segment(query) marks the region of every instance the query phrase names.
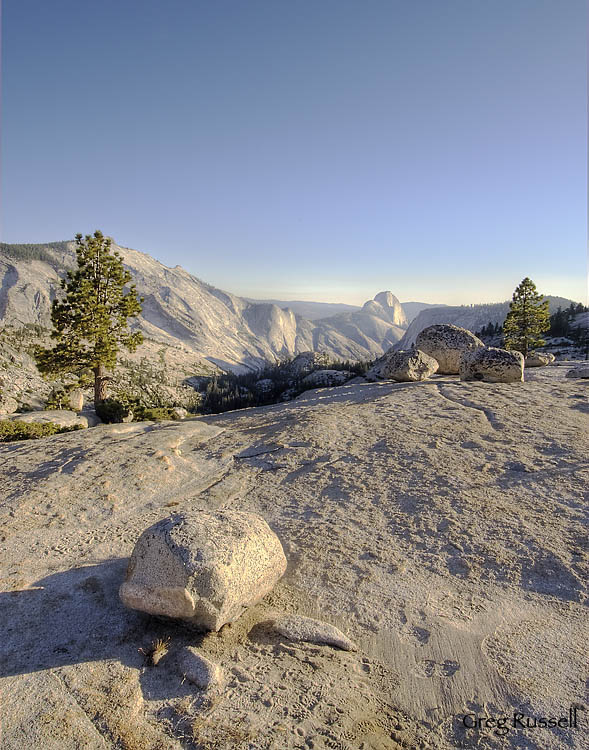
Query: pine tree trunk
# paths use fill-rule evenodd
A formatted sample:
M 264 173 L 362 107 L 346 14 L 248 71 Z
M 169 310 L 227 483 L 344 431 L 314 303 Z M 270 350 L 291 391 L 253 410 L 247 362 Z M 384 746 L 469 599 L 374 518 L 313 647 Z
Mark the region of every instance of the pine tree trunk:
M 106 375 L 106 371 L 103 365 L 98 365 L 93 371 L 95 376 L 94 391 L 94 402 L 95 406 L 103 401 L 107 398 L 107 386 L 109 378 Z

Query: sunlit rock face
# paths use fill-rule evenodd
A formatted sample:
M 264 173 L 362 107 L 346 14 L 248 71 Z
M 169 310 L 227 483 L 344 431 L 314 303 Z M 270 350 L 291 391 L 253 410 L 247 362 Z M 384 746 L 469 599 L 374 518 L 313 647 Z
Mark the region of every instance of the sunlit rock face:
M 374 297 L 374 301 L 381 306 L 388 315 L 392 323 L 400 327 L 406 327 L 408 323 L 405 313 L 398 298 L 389 291 L 384 291 L 379 293 Z
M 143 297 L 142 314 L 134 325 L 150 340 L 176 348 L 180 347 L 225 369 L 251 368 L 305 351 L 323 351 L 332 359 L 348 360 L 371 359 L 382 354 L 403 336 L 407 323 L 400 301 L 390 292 L 382 292 L 366 304 L 363 309 L 311 321 L 289 309 L 269 302 L 253 302 L 213 287 L 178 266 L 170 268 L 142 252 L 114 245 L 131 273 L 139 295 Z M 0 319 L 6 325 L 19 326 L 32 323 L 50 328 L 51 302 L 59 292 L 60 282 L 67 268 L 75 268 L 75 246 L 72 241 L 38 246 L 38 258 L 18 258 L 7 245 L 0 252 Z

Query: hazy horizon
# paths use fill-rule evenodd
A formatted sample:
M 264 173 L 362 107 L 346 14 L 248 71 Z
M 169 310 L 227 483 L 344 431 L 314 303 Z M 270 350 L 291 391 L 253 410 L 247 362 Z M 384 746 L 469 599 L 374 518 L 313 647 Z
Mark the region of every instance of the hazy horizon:
M 530 276 L 540 291 L 588 303 L 587 278 L 586 4 L 581 0 L 557 3 L 546 0 L 499 0 L 494 3 L 374 0 L 362 5 L 346 0 L 292 3 L 257 0 L 213 3 L 179 1 L 87 4 L 72 0 L 5 0 L 2 7 L 2 242 L 36 242 L 102 229 L 119 243 L 148 253 L 170 267 L 178 264 L 214 286 L 248 297 L 361 304 L 384 288 L 405 300 L 452 304 L 508 300 L 523 277 Z
M 274 294 L 260 288 L 259 294 L 242 293 L 233 288 L 225 288 L 214 283 L 189 269 L 184 269 L 204 282 L 222 290 L 245 298 L 254 299 L 258 301 L 303 302 L 313 302 L 325 304 L 338 304 L 354 306 L 360 308 L 366 302 L 382 291 L 391 291 L 399 300 L 402 304 L 415 302 L 436 305 L 441 304 L 453 306 L 458 305 L 487 304 L 501 303 L 511 299 L 513 291 L 521 279 L 505 297 L 492 299 L 471 299 L 460 301 L 447 301 L 421 296 L 408 297 L 399 290 L 386 286 L 381 286 L 372 290 L 367 289 L 365 297 L 356 290 L 352 297 L 359 301 L 344 301 L 341 295 L 334 294 L 332 299 L 320 299 L 307 291 L 295 292 L 294 295 L 285 290 L 276 289 Z M 539 292 L 550 296 L 567 298 L 579 302 L 584 302 L 584 299 L 578 299 L 556 291 L 537 288 Z M 52 240 L 47 242 L 35 243 L 6 243 L 10 244 L 31 244 L 48 245 L 63 242 L 69 242 L 73 240 Z M 115 238 L 111 238 L 118 246 L 135 251 L 146 252 L 138 248 L 134 248 L 124 243 L 117 242 Z M 171 268 L 175 267 L 154 255 L 153 257 L 165 266 Z

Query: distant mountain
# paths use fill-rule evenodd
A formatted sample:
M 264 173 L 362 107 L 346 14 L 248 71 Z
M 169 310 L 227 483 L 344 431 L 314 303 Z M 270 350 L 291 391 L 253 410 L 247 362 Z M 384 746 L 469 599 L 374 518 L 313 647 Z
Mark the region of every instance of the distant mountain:
M 430 307 L 421 310 L 409 324 L 406 307 L 410 315 L 425 303 L 407 303 L 404 307 L 390 291 L 380 292 L 360 308 L 326 303 L 299 303 L 310 306 L 314 316 L 320 310 L 337 313 L 310 319 L 270 301 L 253 302 L 207 284 L 178 266 L 170 268 L 144 253 L 115 245 L 132 275 L 138 291 L 144 298 L 142 314 L 135 325 L 150 339 L 212 363 L 224 369 L 239 371 L 307 351 L 324 351 L 331 359 L 352 360 L 374 359 L 394 345 L 411 346 L 419 332 L 428 325 L 440 322 L 452 322 L 475 331 L 490 322 L 503 322 L 509 303 L 455 307 Z M 59 289 L 60 280 L 66 269 L 75 266 L 74 242 L 59 242 L 40 245 L 0 245 L 0 321 L 6 325 L 20 326 L 31 323 L 49 327 L 51 303 Z M 550 296 L 551 310 L 570 305 L 570 300 Z
M 473 332 L 479 331 L 490 322 L 494 324 L 503 324 L 509 308 L 509 301 L 498 303 L 463 306 L 443 306 L 430 308 L 422 310 L 410 324 L 396 348 L 401 349 L 410 348 L 415 342 L 417 335 L 428 326 L 436 324 L 449 323 L 465 328 Z M 559 306 L 563 308 L 568 307 L 572 301 L 566 298 L 547 295 L 550 313 L 555 313 Z
M 333 359 L 371 359 L 381 354 L 403 336 L 405 321 L 404 314 L 397 300 L 389 293 L 381 293 L 382 302 L 371 301 L 361 310 L 312 321 L 269 302 L 254 303 L 207 284 L 178 266 L 170 269 L 148 255 L 132 249 L 116 246 L 132 275 L 139 294 L 144 297 L 143 312 L 135 325 L 150 339 L 174 347 L 184 348 L 224 369 L 242 370 L 261 366 L 264 362 L 286 357 L 308 350 L 324 351 Z M 51 303 L 59 288 L 60 279 L 67 269 L 75 266 L 74 242 L 63 242 L 41 245 L 0 245 L 0 319 L 4 324 L 20 326 L 29 322 L 49 327 Z
M 262 300 L 258 300 L 250 298 L 244 298 L 248 301 L 255 304 L 273 304 L 284 310 L 289 309 L 295 313 L 311 321 L 324 318 L 341 313 L 348 312 L 352 312 L 361 309 L 357 306 L 340 303 L 329 303 L 298 300 L 290 301 L 284 301 L 272 299 Z
M 337 331 L 343 336 L 359 343 L 370 352 L 372 357 L 376 356 L 378 351 L 384 352 L 402 338 L 407 324 L 405 314 L 399 300 L 389 291 L 383 291 L 376 295 L 374 299 L 367 301 L 361 309 L 351 312 L 342 313 L 314 322 L 319 326 L 333 329 Z
M 310 320 L 315 320 L 327 318 L 342 313 L 350 313 L 360 311 L 362 307 L 340 303 L 331 303 L 307 301 L 286 301 L 273 299 L 261 300 L 246 298 L 250 302 L 257 304 L 266 303 L 274 304 L 283 309 L 290 309 L 297 314 L 302 316 Z M 433 307 L 439 307 L 444 305 L 419 302 L 400 302 L 401 306 L 405 314 L 408 324 L 412 321 L 421 310 Z

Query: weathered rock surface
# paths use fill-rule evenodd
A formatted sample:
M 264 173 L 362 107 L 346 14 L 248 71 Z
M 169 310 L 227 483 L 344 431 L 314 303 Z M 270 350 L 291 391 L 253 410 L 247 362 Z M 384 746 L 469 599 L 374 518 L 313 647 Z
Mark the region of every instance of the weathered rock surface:
M 181 672 L 187 679 L 198 687 L 205 690 L 220 685 L 224 682 L 224 674 L 222 668 L 202 655 L 196 648 L 188 646 L 183 649 L 178 658 L 179 667 Z
M 315 387 L 331 387 L 341 385 L 350 379 L 354 375 L 350 372 L 337 370 L 326 369 L 324 370 L 317 370 L 304 377 L 302 381 L 304 385 Z
M 439 365 L 438 374 L 458 374 L 460 358 L 463 352 L 485 346 L 481 340 L 468 330 L 449 324 L 432 325 L 420 332 L 416 339 L 415 347 L 436 360 Z
M 297 615 L 283 614 L 270 620 L 270 624 L 277 632 L 293 641 L 302 641 L 333 646 L 346 651 L 357 651 L 357 646 L 335 626 L 312 618 Z
M 518 750 L 533 741 L 544 750 L 587 750 L 584 728 L 518 731 L 497 739 L 492 732 L 462 731 L 457 720 L 473 704 L 492 706 L 495 716 L 511 716 L 528 704 L 532 715 L 560 716 L 572 702 L 586 703 L 589 556 L 581 502 L 589 482 L 587 380 L 564 378 L 573 363 L 530 371 L 530 379 L 516 387 L 436 378 L 409 387 L 392 382 L 364 383 L 310 393 L 306 400 L 176 422 L 119 424 L 0 446 L 0 686 L 2 750 L 163 749 L 256 747 L 295 750 L 312 736 L 317 747 L 450 750 L 473 746 Z M 268 596 L 220 632 L 198 636 L 176 622 L 152 618 L 122 606 L 117 593 L 135 542 L 145 528 L 174 511 L 213 510 L 221 505 L 262 515 L 280 535 L 290 567 Z M 358 645 L 358 653 L 287 641 L 287 637 L 257 626 L 278 612 L 299 613 L 335 624 Z M 228 676 L 211 713 L 205 696 L 177 673 L 176 654 L 195 645 Z M 140 648 L 170 637 L 169 652 L 156 668 L 146 668 Z
M 161 615 L 186 621 L 197 629 L 218 631 L 223 625 L 238 618 L 244 609 L 254 604 L 269 592 L 286 570 L 286 560 L 280 541 L 264 520 L 256 514 L 230 510 L 213 512 L 199 511 L 184 512 L 162 520 L 144 531 L 136 544 L 130 559 L 126 579 L 120 589 L 120 598 L 126 606 L 156 615 Z
M 482 381 L 492 383 L 524 382 L 524 356 L 519 352 L 489 347 L 464 351 L 461 357 L 459 369 L 460 379 L 464 381 Z
M 534 352 L 529 354 L 525 359 L 525 367 L 539 367 L 546 366 L 550 364 L 555 361 L 555 356 L 548 352 Z
M 63 427 L 72 427 L 76 426 L 87 427 L 94 426 L 100 423 L 100 419 L 90 413 L 80 414 L 73 411 L 61 409 L 57 410 L 46 410 L 21 413 L 16 416 L 11 417 L 11 420 L 26 423 L 51 423 Z
M 577 378 L 584 379 L 589 378 L 589 363 L 581 366 L 573 368 L 566 373 L 566 378 Z
M 417 349 L 405 351 L 395 351 L 391 349 L 381 358 L 375 364 L 365 375 L 366 380 L 373 382 L 377 380 L 389 379 L 401 382 L 412 382 L 425 380 L 438 370 L 438 362 L 432 357 Z

